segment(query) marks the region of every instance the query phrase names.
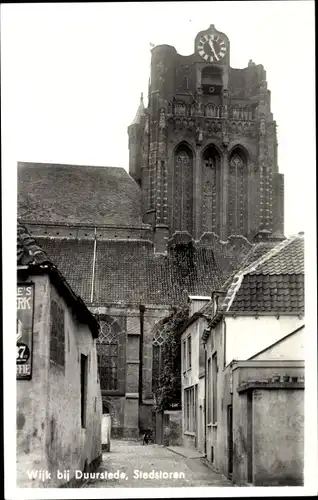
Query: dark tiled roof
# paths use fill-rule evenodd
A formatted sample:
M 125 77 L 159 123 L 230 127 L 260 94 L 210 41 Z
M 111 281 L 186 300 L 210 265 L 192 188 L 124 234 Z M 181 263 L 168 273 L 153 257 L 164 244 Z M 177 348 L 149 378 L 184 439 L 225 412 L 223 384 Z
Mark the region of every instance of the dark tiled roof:
M 258 266 L 255 271 L 255 274 L 268 274 L 272 275 L 287 274 L 304 274 L 304 238 L 300 236 L 292 240 L 287 245 L 283 245 L 281 250 L 270 258 Z
M 233 238 L 226 244 L 212 236 L 208 244 L 206 240 L 195 245 L 185 237 L 183 242 L 180 234 L 170 240 L 168 255 L 155 255 L 153 242 L 145 240 L 97 240 L 96 245 L 93 303 L 99 305 L 111 303 L 138 304 L 177 305 L 187 300 L 188 295 L 211 295 L 212 291 L 221 288 L 224 281 L 240 267 L 242 261 L 253 247 L 243 238 Z M 63 273 L 73 288 L 87 303 L 91 303 L 91 298 L 94 252 L 94 240 L 83 240 L 42 237 L 37 239 L 50 257 Z
M 280 312 L 303 313 L 304 309 L 304 278 L 303 274 L 283 274 L 277 275 L 269 274 L 265 275 L 261 274 L 247 274 L 244 278 L 240 288 L 236 295 L 231 307 L 230 311 L 234 312 L 247 311 L 270 312 L 278 313 Z
M 276 246 L 276 242 L 260 242 L 253 245 L 250 250 L 243 249 L 241 256 L 237 253 L 235 254 L 237 258 L 236 262 L 232 264 L 231 272 L 226 273 L 220 287 L 217 291 L 222 293 L 226 295 L 227 292 L 234 279 L 235 276 L 240 269 L 245 269 L 249 265 L 266 254 L 269 250 Z M 214 308 L 213 299 L 200 309 L 200 313 L 208 317 L 212 317 Z M 221 304 L 221 309 L 226 310 Z M 221 296 L 219 301 L 222 301 Z
M 141 225 L 141 195 L 139 187 L 123 168 L 111 167 L 79 166 L 51 164 L 27 163 L 19 162 L 18 167 L 18 214 L 20 219 L 27 221 L 55 222 L 114 225 Z
M 88 309 L 81 296 L 77 295 L 69 284 L 65 277 L 54 263 L 54 259 L 50 260 L 39 244 L 38 237 L 36 242 L 25 227 L 18 223 L 17 230 L 17 256 L 18 274 L 28 272 L 34 273 L 43 272 L 47 273 L 50 277 L 52 284 L 58 289 L 60 293 L 71 307 L 75 315 L 79 321 L 87 324 L 90 328 L 93 336 L 97 338 L 99 334 L 99 325 L 95 317 Z M 72 271 L 67 275 L 72 277 Z
M 219 288 L 224 275 L 232 270 L 233 262 L 228 261 L 228 268 L 221 271 L 219 262 L 217 249 L 191 245 L 177 245 L 170 249 L 168 255 L 159 255 L 154 253 L 154 244 L 147 240 L 97 240 L 96 252 L 93 302 L 100 305 L 110 303 L 140 304 L 140 303 L 176 305 L 186 300 L 188 294 L 201 295 L 209 295 L 213 289 Z M 37 239 L 53 261 L 63 273 L 71 285 L 86 302 L 91 302 L 92 271 L 93 267 L 94 244 L 93 240 L 84 240 L 38 237 Z
M 267 241 L 263 242 L 260 242 L 254 245 L 254 246 L 251 251 L 247 254 L 246 258 L 242 263 L 242 269 L 246 268 L 252 264 L 257 261 L 262 257 L 266 255 L 271 249 L 277 246 L 277 242 L 273 241 Z
M 91 294 L 92 272 L 93 266 L 94 244 L 93 240 L 56 239 L 52 238 L 45 238 L 37 237 L 37 241 L 50 257 L 52 261 L 65 277 L 72 288 L 85 302 L 89 302 Z
M 297 235 L 286 240 L 280 243 L 270 250 L 262 257 L 244 269 L 237 273 L 229 289 L 226 297 L 223 303 L 222 310 L 234 312 L 263 312 L 304 314 L 304 239 L 302 235 Z

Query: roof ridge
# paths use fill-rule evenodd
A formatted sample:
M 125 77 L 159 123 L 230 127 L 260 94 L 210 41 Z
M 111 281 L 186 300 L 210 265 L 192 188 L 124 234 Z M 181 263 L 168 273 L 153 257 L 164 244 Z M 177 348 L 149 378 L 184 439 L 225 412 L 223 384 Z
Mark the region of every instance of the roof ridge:
M 241 269 L 234 275 L 232 285 L 229 287 L 228 292 L 222 304 L 221 308 L 225 308 L 228 312 L 240 287 L 242 283 L 244 276 L 248 274 L 252 271 L 256 271 L 257 267 L 261 265 L 277 254 L 283 249 L 293 242 L 298 238 L 304 235 L 296 234 L 279 243 L 267 252 L 262 256 L 256 260 L 246 268 Z
M 47 254 L 37 242 L 33 235 L 32 237 L 26 227 L 19 223 L 17 225 L 17 263 L 19 267 L 19 265 L 42 264 L 47 263 L 52 264 Z
M 50 166 L 69 167 L 82 167 L 87 168 L 116 169 L 124 170 L 129 176 L 129 172 L 123 167 L 119 166 L 96 165 L 79 164 L 61 163 L 40 162 L 26 161 L 25 161 L 18 161 L 17 164 L 19 165 L 23 165 L 42 166 L 46 165 Z
M 257 259 L 246 268 L 244 270 L 244 274 L 248 274 L 251 271 L 256 271 L 257 267 L 258 267 L 270 259 L 274 256 L 275 256 L 281 251 L 293 242 L 298 238 L 301 236 L 298 234 L 291 236 L 291 237 L 284 240 L 276 245 L 267 252 L 264 255 Z

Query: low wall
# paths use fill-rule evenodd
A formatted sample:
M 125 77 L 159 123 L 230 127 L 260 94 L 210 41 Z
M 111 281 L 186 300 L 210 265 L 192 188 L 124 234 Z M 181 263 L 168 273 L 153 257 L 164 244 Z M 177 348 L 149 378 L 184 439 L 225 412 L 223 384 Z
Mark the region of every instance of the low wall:
M 110 451 L 110 446 L 111 426 L 111 418 L 110 414 L 103 414 L 102 419 L 102 450 L 104 450 L 108 452 Z
M 283 389 L 269 390 L 253 390 L 253 484 L 259 486 L 290 486 L 303 486 L 304 452 L 304 410 L 303 406 L 304 390 L 300 389 Z
M 164 446 L 174 446 L 183 445 L 182 426 L 182 410 L 170 410 L 164 412 Z
M 240 485 L 251 484 L 261 486 L 298 486 L 303 484 L 304 452 L 304 387 L 303 368 L 300 363 L 291 361 L 283 363 L 276 363 L 271 367 L 247 367 L 233 371 L 233 481 Z

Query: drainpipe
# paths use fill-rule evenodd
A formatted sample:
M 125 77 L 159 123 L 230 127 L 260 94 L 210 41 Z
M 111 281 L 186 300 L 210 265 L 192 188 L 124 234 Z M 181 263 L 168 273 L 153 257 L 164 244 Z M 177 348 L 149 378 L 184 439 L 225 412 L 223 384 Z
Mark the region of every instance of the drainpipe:
M 143 376 L 142 378 L 143 372 L 143 353 L 144 331 L 144 316 L 145 308 L 144 304 L 139 306 L 140 316 L 140 332 L 139 353 L 139 384 L 138 388 L 139 396 L 139 404 L 142 404 L 143 400 L 142 398 L 143 384 Z
M 94 245 L 93 262 L 92 276 L 91 291 L 91 295 L 90 299 L 91 303 L 93 302 L 94 290 L 95 272 L 96 255 L 97 237 L 97 228 L 95 227 L 94 241 Z

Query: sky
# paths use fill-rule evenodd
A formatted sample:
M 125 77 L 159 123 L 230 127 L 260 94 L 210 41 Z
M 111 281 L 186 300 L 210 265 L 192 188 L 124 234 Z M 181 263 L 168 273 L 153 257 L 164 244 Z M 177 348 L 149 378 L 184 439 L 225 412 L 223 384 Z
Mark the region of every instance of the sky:
M 314 3 L 310 1 L 242 1 L 234 2 L 177 2 L 137 3 L 18 4 L 2 5 L 1 16 L 2 158 L 2 168 L 6 175 L 15 174 L 17 161 L 117 166 L 128 168 L 128 142 L 127 127 L 134 118 L 141 94 L 144 93 L 146 104 L 152 44 L 171 44 L 183 55 L 193 54 L 195 34 L 213 24 L 217 29 L 227 34 L 231 44 L 230 65 L 235 68 L 247 67 L 249 59 L 264 66 L 271 95 L 272 112 L 278 125 L 278 159 L 280 172 L 285 173 L 285 235 L 293 234 L 306 229 L 306 214 L 314 202 L 315 165 L 314 38 Z M 4 177 L 14 195 L 15 179 Z

